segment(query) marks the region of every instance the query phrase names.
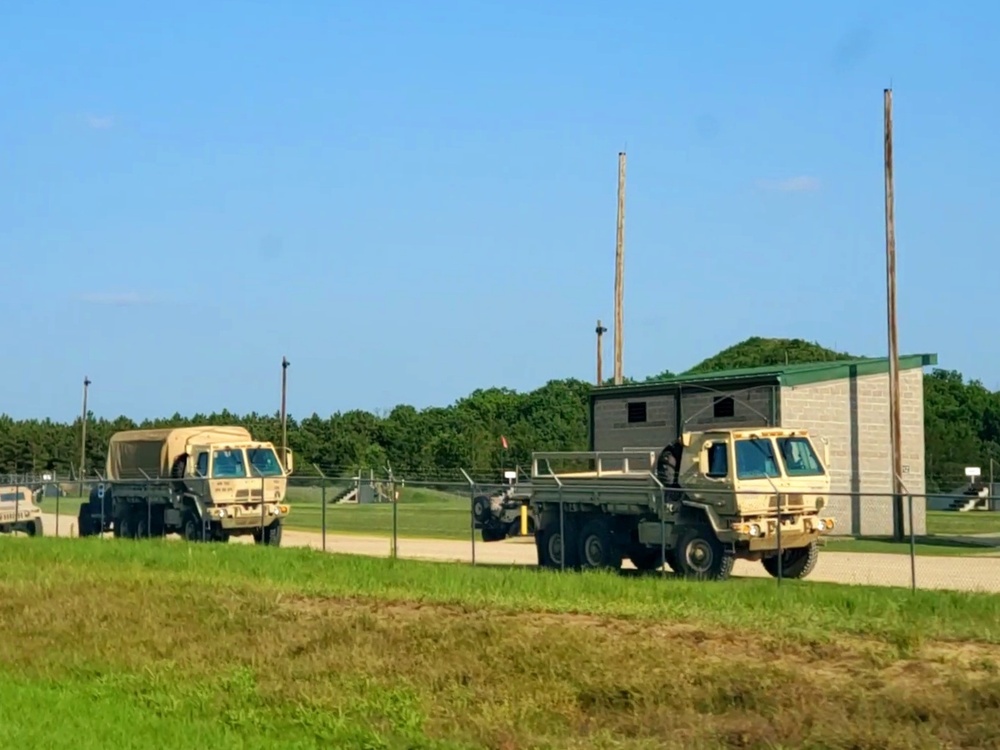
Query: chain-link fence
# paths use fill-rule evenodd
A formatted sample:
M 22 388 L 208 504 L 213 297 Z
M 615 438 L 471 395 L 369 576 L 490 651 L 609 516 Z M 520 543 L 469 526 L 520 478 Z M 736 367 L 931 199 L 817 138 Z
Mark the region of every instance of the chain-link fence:
M 536 565 L 563 570 L 611 567 L 628 573 L 705 577 L 766 577 L 781 582 L 799 578 L 820 582 L 932 589 L 1000 591 L 1000 498 L 975 487 L 949 496 L 848 493 L 740 492 L 741 517 L 732 513 L 732 492 L 699 490 L 699 504 L 669 488 L 602 481 L 599 493 L 592 486 L 534 482 L 522 473 L 493 483 L 474 477 L 413 480 L 387 472 L 336 476 L 293 476 L 283 489 L 280 476 L 250 480 L 216 502 L 184 505 L 177 480 L 153 478 L 139 482 L 104 484 L 100 479 L 16 481 L 0 486 L 0 532 L 83 537 L 179 537 L 195 541 L 227 541 L 307 547 L 329 552 L 481 564 Z M 817 515 L 815 508 L 818 495 L 827 499 Z

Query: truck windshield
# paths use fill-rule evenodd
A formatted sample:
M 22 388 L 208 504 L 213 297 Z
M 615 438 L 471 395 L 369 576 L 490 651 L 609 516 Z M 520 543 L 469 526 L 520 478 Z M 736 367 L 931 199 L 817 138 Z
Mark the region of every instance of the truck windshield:
M 824 470 L 809 440 L 802 437 L 785 437 L 777 439 L 779 449 L 786 472 L 789 476 L 812 476 L 824 474 Z
M 776 458 L 774 454 L 773 445 L 770 439 L 761 438 L 757 440 L 743 439 L 736 441 L 735 446 L 737 470 L 737 478 L 742 479 L 762 479 L 766 477 L 776 477 L 780 476 Z
M 242 478 L 247 476 L 246 468 L 242 449 L 221 449 L 214 451 L 213 455 L 212 478 Z
M 270 448 L 247 448 L 247 452 L 250 463 L 252 467 L 252 474 L 257 477 L 280 476 L 283 474 L 283 469 L 275 454 L 274 450 Z

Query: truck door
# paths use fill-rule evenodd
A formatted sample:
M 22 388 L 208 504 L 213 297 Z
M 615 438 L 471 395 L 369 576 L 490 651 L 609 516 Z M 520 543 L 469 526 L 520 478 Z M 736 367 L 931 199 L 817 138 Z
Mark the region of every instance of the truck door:
M 189 464 L 190 468 L 189 472 L 191 476 L 191 489 L 204 498 L 208 490 L 208 480 L 211 475 L 211 452 L 209 446 L 191 446 L 190 453 L 193 459 Z

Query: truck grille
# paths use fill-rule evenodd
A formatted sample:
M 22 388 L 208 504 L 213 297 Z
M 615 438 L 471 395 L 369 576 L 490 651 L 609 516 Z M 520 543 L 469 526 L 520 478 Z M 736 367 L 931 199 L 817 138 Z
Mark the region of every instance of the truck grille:
M 781 508 L 784 511 L 800 511 L 804 509 L 805 503 L 805 496 L 801 493 L 785 493 L 782 499 Z M 777 510 L 779 506 L 779 498 L 773 495 L 770 499 L 770 509 Z

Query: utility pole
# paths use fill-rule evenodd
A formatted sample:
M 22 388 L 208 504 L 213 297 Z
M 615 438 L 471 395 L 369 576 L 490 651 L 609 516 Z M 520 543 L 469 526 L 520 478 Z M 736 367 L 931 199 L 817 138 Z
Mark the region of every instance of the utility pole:
M 282 441 L 282 461 L 287 471 L 287 422 L 286 403 L 287 381 L 287 369 L 290 363 L 284 355 L 282 361 L 281 405 Z
M 618 199 L 616 251 L 615 296 L 614 354 L 614 383 L 619 386 L 623 380 L 623 300 L 624 254 L 625 190 L 626 155 L 624 151 L 618 153 Z
M 602 325 L 602 321 L 598 318 L 596 327 L 597 345 L 597 369 L 596 382 L 598 387 L 602 386 L 603 380 L 603 334 L 608 330 Z
M 84 494 L 83 488 L 86 469 L 86 442 L 88 389 L 91 382 L 86 375 L 83 381 L 83 400 L 81 420 L 81 454 L 80 467 L 79 494 L 82 498 Z
M 890 431 L 892 455 L 893 517 L 894 540 L 902 541 L 904 537 L 901 437 L 901 422 L 897 324 L 896 309 L 896 257 L 895 244 L 892 127 L 892 90 L 887 87 L 884 91 L 884 153 L 885 175 L 885 223 L 887 290 L 887 312 L 889 360 Z

